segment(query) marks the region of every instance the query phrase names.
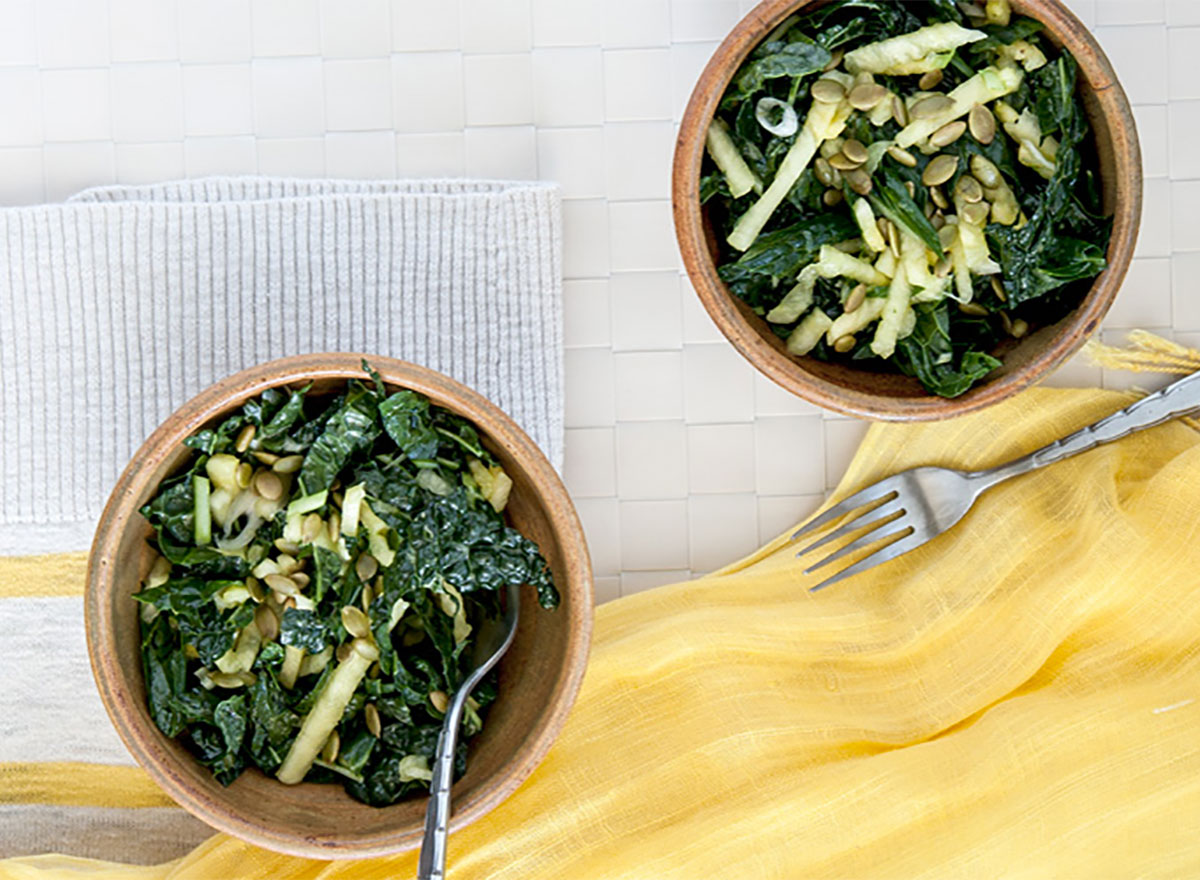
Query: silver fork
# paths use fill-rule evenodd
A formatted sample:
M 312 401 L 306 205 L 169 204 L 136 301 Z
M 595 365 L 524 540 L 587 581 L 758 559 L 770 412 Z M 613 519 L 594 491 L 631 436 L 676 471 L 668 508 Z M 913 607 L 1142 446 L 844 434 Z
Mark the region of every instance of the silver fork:
M 912 468 L 881 480 L 844 499 L 796 531 L 791 540 L 814 533 L 836 519 L 864 507 L 868 508 L 826 535 L 802 548 L 796 555 L 800 557 L 867 527 L 868 531 L 806 568 L 806 575 L 882 540 L 889 543 L 810 588 L 814 591 L 891 560 L 922 545 L 957 524 L 981 494 L 1001 482 L 1139 431 L 1200 410 L 1200 371 L 1187 376 L 1109 416 L 1025 456 L 987 470 L 967 471 L 931 466 Z

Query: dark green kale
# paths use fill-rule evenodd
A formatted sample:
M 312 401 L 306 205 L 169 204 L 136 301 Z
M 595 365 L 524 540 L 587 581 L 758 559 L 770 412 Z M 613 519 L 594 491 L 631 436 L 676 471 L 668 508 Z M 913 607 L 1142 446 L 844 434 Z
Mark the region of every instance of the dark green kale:
M 250 766 L 270 775 L 278 772 L 339 662 L 336 649 L 349 647 L 354 616 L 364 614 L 369 637 L 379 649 L 379 661 L 341 710 L 338 748 L 314 763 L 306 779 L 343 784 L 355 798 L 380 806 L 425 790 L 443 716 L 439 705 L 468 675 L 472 631 L 501 612 L 500 590 L 527 583 L 547 609 L 560 601 L 549 570 L 536 545 L 509 526 L 492 504 L 489 486 L 474 479 L 499 465 L 472 424 L 411 391 L 389 392 L 370 369 L 373 382 L 351 382 L 342 395 L 313 399 L 310 387 L 264 393 L 218 425 L 188 440 L 195 456 L 142 510 L 154 529 L 153 543 L 164 558 L 140 592 L 143 669 L 151 718 L 166 735 L 178 738 L 226 785 Z M 206 462 L 214 455 L 231 455 L 261 474 L 286 455 L 304 455 L 300 469 L 275 471 L 286 492 L 272 502 L 253 486 L 214 487 L 231 492 L 226 512 L 214 511 L 214 545 L 195 546 L 193 476 L 204 475 Z M 465 772 L 466 739 L 477 730 L 498 689 L 495 671 L 476 689 L 456 761 L 457 773 Z M 360 493 L 356 527 L 339 526 L 349 516 L 350 487 Z M 288 503 L 303 498 L 308 509 L 289 514 Z M 232 538 L 244 529 L 254 532 L 236 547 Z

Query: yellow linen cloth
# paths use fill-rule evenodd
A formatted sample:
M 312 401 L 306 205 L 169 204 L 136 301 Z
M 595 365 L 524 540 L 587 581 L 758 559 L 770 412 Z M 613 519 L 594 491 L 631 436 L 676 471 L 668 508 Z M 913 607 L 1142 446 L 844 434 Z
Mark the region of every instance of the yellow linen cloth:
M 1200 435 L 1175 421 L 1004 484 L 985 495 L 955 529 L 910 555 L 815 595 L 784 537 L 713 576 L 628 597 L 597 608 L 595 647 L 582 691 L 561 737 L 531 779 L 496 811 L 451 837 L 449 876 L 457 880 L 704 880 L 711 878 L 1173 878 L 1200 875 Z M 1000 406 L 944 424 L 871 426 L 835 497 L 918 463 L 984 468 L 1035 448 L 1130 403 L 1130 394 L 1033 389 Z M 176 862 L 139 868 L 48 855 L 0 862 L 0 879 L 33 880 L 64 876 L 116 880 L 205 880 L 216 878 L 412 878 L 417 854 L 355 863 L 322 863 L 277 856 L 219 834 Z M 94 798 L 106 768 L 52 767 L 42 788 Z M 34 794 L 36 768 L 0 767 L 0 804 Z M 113 781 L 111 803 L 148 799 L 148 785 Z

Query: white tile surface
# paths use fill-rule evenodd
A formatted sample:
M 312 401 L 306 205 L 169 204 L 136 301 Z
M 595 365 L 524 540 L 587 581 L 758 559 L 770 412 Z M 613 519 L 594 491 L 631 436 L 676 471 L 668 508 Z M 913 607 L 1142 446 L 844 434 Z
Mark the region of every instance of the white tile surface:
M 757 502 L 753 494 L 694 495 L 688 500 L 689 560 L 691 569 L 698 575 L 708 573 L 735 561 L 753 552 L 758 547 Z
M 622 570 L 678 570 L 687 568 L 689 543 L 688 522 L 688 503 L 686 499 L 674 500 L 622 501 L 618 503 Z
M 251 31 L 253 52 L 256 57 L 297 56 L 318 55 L 321 51 L 321 20 L 317 0 L 254 0 L 252 7 Z
M 616 430 L 616 457 L 617 495 L 624 499 L 647 500 L 681 498 L 687 496 L 689 485 L 688 454 L 689 432 L 683 421 L 619 421 Z
M 230 64 L 201 64 L 185 66 L 182 71 L 184 130 L 186 136 L 249 135 L 254 132 L 253 98 L 251 68 L 249 63 Z
M 611 289 L 612 345 L 615 351 L 643 351 L 682 348 L 682 323 L 678 273 L 673 271 L 654 272 L 628 272 L 614 273 L 609 283 Z
M 537 133 L 538 177 L 558 181 L 565 198 L 601 198 L 605 197 L 604 176 L 604 129 L 598 125 L 579 128 L 541 128 Z
M 683 417 L 683 359 L 680 352 L 622 352 L 613 355 L 616 396 L 616 415 L 618 422 L 658 419 L 678 419 Z
M 251 10 L 250 0 L 179 0 L 179 60 L 186 62 L 232 62 L 249 60 L 253 53 Z
M 328 58 L 377 58 L 388 54 L 391 42 L 390 13 L 388 0 L 318 0 L 321 53 Z
M 381 58 L 338 60 L 326 61 L 322 70 L 325 96 L 325 123 L 327 131 L 366 131 L 391 129 L 392 125 L 391 67 L 388 60 Z
M 534 47 L 563 46 L 581 46 L 598 45 L 601 34 L 601 9 L 606 0 L 532 0 L 532 38 Z
M 317 135 L 325 132 L 324 94 L 322 64 L 321 59 L 313 57 L 255 59 L 252 65 L 256 135 L 264 137 L 296 137 Z
M 0 0 L 0 96 L 0 204 L 22 204 L 65 197 L 86 186 L 116 182 L 137 183 L 218 172 L 357 177 L 472 175 L 559 180 L 562 188 L 567 451 L 564 475 L 588 534 L 602 600 L 685 579 L 728 563 L 805 518 L 839 479 L 867 426 L 823 413 L 752 370 L 716 330 L 680 268 L 670 211 L 670 171 L 677 125 L 696 78 L 735 19 L 753 7 L 753 0 L 17 0 Z M 1193 61 L 1200 53 L 1200 0 L 1067 0 L 1109 53 L 1135 106 L 1147 180 L 1137 259 L 1105 324 L 1105 338 L 1117 342 L 1133 327 L 1157 328 L 1189 344 L 1200 343 L 1200 91 Z M 1148 380 L 1100 370 L 1076 356 L 1049 383 L 1117 387 Z
M 532 53 L 532 98 L 534 121 L 540 126 L 599 126 L 604 120 L 604 78 L 601 52 L 598 48 L 581 47 L 577 48 L 537 48 Z
M 671 52 L 666 49 L 604 50 L 605 118 L 610 121 L 648 120 L 670 118 L 670 98 L 663 89 L 646 87 L 650 83 L 665 83 L 669 81 Z
M 531 46 L 532 36 L 530 0 L 461 0 L 461 37 L 463 50 L 467 52 L 491 53 L 496 52 L 527 52 Z
M 464 60 L 465 119 L 468 126 L 492 125 L 527 125 L 533 122 L 532 102 L 530 93 L 531 73 L 531 62 L 528 54 L 503 54 L 499 55 L 469 55 Z
M 610 283 L 604 279 L 577 279 L 565 281 L 563 286 L 564 308 L 564 344 L 569 347 L 590 346 L 612 346 Z
M 44 138 L 48 141 L 68 141 L 107 140 L 111 138 L 110 77 L 108 68 L 46 70 L 41 75 L 41 88 Z

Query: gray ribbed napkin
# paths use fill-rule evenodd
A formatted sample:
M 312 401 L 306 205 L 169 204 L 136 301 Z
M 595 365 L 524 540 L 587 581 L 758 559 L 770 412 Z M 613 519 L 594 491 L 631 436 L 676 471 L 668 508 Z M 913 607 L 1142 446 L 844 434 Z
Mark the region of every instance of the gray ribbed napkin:
M 403 358 L 444 372 L 488 396 L 524 427 L 557 467 L 562 461 L 563 411 L 559 195 L 552 184 L 479 181 L 312 181 L 254 178 L 216 178 L 140 187 L 88 189 L 64 204 L 0 210 L 0 554 L 86 548 L 97 516 L 116 478 L 142 440 L 177 406 L 214 381 L 245 367 L 283 355 L 321 351 L 359 351 Z

